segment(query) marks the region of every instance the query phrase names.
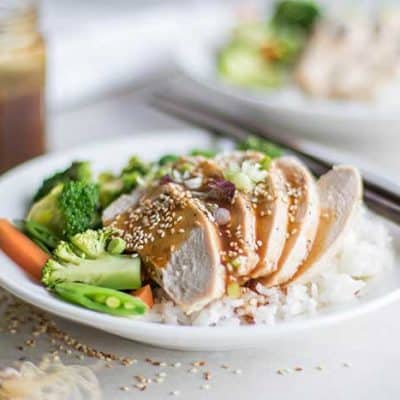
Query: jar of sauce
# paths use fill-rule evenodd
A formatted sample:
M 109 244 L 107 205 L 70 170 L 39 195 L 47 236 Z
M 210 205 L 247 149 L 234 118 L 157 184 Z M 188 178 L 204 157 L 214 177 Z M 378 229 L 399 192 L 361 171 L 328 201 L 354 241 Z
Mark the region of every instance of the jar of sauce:
M 45 90 L 45 43 L 42 36 L 38 30 L 38 20 L 37 3 L 27 0 L 0 0 L 0 173 L 17 164 L 44 153 L 45 149 L 45 109 L 44 104 Z

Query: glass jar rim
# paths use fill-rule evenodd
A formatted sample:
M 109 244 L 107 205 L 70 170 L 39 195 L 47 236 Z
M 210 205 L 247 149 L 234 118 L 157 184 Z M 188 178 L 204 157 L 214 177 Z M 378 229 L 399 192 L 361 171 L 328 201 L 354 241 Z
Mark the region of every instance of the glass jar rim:
M 30 16 L 36 14 L 38 5 L 38 1 L 34 0 L 1 0 L 0 5 L 0 29 L 8 25 L 13 25 L 14 21 L 18 21 L 22 18 Z

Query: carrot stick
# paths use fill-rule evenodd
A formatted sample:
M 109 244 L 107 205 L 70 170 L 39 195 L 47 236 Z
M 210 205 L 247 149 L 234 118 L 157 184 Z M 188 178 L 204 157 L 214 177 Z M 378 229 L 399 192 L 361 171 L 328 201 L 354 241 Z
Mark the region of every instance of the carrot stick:
M 5 219 L 0 218 L 0 248 L 6 255 L 27 272 L 35 278 L 40 279 L 41 277 L 41 271 L 44 265 L 49 258 L 49 255 L 41 249 L 33 242 L 16 228 L 8 221 Z
M 143 302 L 147 304 L 149 308 L 152 308 L 154 304 L 153 296 L 152 291 L 150 285 L 145 285 L 145 286 L 132 292 L 131 294 L 136 297 L 140 298 Z

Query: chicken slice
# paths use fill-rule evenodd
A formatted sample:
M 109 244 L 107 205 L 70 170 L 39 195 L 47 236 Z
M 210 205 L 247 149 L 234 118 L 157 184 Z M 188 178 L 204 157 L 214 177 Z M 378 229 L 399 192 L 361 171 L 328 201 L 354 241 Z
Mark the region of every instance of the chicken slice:
M 138 252 L 149 274 L 164 290 L 176 304 L 189 314 L 202 308 L 212 301 L 222 296 L 225 291 L 226 271 L 220 261 L 221 241 L 218 235 L 216 227 L 202 210 L 200 202 L 192 197 L 191 193 L 178 184 L 168 183 L 152 189 L 143 197 L 137 207 L 131 207 L 111 221 L 110 225 L 118 229 L 122 238 L 127 240 L 127 252 Z
M 108 225 L 108 221 L 112 220 L 119 214 L 123 212 L 127 209 L 134 206 L 139 202 L 141 197 L 144 195 L 145 191 L 143 188 L 138 188 L 134 190 L 129 194 L 124 194 L 119 197 L 106 207 L 102 213 L 102 217 L 103 225 Z
M 214 206 L 227 209 L 230 215 L 230 219 L 229 223 L 218 226 L 219 233 L 222 243 L 223 261 L 228 264 L 233 261 L 236 267 L 232 269 L 232 274 L 238 277 L 242 277 L 248 275 L 258 263 L 258 257 L 256 247 L 256 215 L 251 203 L 249 196 L 237 190 L 232 201 L 228 202 L 222 199 L 211 199 L 206 197 L 202 199 L 208 208 Z M 203 177 L 206 186 L 201 189 L 206 192 L 208 191 L 207 184 L 213 181 L 223 179 L 223 170 L 217 163 L 211 160 L 202 161 L 198 166 L 198 170 Z
M 307 257 L 312 247 L 316 234 L 318 226 L 320 214 L 319 196 L 316 184 L 313 177 L 305 166 L 299 161 L 292 157 L 284 157 L 275 161 L 275 165 L 282 173 L 285 179 L 289 197 L 289 221 L 286 242 L 278 264 L 278 268 L 275 272 L 261 280 L 268 287 L 282 284 L 292 278 L 298 269 Z
M 294 276 L 293 281 L 301 283 L 305 283 L 322 271 L 330 259 L 335 256 L 340 249 L 345 238 L 354 216 L 361 202 L 362 196 L 362 180 L 359 171 L 353 167 L 349 166 L 337 166 L 321 177 L 318 183 L 318 188 L 321 206 L 321 215 L 316 239 L 308 258 Z
M 256 223 L 259 261 L 256 267 L 251 274 L 251 278 L 258 278 L 268 275 L 276 270 L 286 242 L 286 236 L 288 224 L 288 199 L 287 192 L 284 185 L 285 181 L 282 173 L 273 163 L 270 169 L 265 185 L 266 195 L 260 196 L 257 205 L 257 218 Z

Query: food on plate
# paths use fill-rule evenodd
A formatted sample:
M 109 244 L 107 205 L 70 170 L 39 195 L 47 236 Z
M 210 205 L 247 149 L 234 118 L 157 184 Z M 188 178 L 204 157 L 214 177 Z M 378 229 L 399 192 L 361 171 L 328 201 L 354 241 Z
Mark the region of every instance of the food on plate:
M 53 253 L 53 256 L 45 264 L 42 271 L 42 282 L 48 287 L 54 287 L 61 283 L 68 282 L 79 282 L 108 288 L 121 290 L 136 289 L 141 287 L 140 262 L 139 258 L 121 254 L 125 249 L 125 242 L 119 238 L 112 238 L 112 231 L 102 230 L 98 231 L 88 230 L 83 233 L 77 234 L 70 238 L 70 243 L 60 241 Z
M 118 316 L 132 316 L 143 315 L 147 310 L 147 306 L 140 298 L 116 290 L 79 283 L 66 282 L 55 285 L 54 290 L 55 294 L 61 298 L 67 301 L 95 311 Z
M 295 87 L 311 97 L 356 100 L 369 100 L 378 98 L 391 91 L 391 86 L 396 85 L 399 78 L 400 56 L 396 45 L 400 32 L 400 13 L 395 9 L 380 9 L 371 14 L 364 11 L 335 14 L 311 1 L 293 0 L 276 1 L 270 16 L 267 20 L 244 21 L 238 24 L 233 31 L 229 42 L 220 49 L 217 59 L 218 73 L 226 82 L 245 87 L 271 89 L 283 87 Z
M 18 229 L 5 220 L 0 220 L 0 246 L 17 264 L 37 278 L 56 296 L 68 302 L 96 311 L 122 317 L 133 317 L 148 321 L 189 325 L 270 324 L 280 320 L 311 313 L 330 304 L 357 299 L 371 278 L 390 266 L 395 255 L 386 225 L 362 206 L 362 179 L 356 167 L 340 165 L 318 178 L 313 176 L 300 159 L 287 155 L 279 148 L 259 138 L 250 137 L 233 150 L 221 151 L 197 149 L 186 154 L 168 154 L 153 162 L 146 162 L 134 156 L 120 172 L 101 172 L 96 178 L 88 163 L 73 163 L 69 169 L 81 165 L 86 173 L 68 175 L 63 171 L 46 180 L 23 220 L 16 223 Z
M 49 258 L 49 255 L 15 227 L 8 221 L 4 219 L 0 219 L 0 248 L 4 253 L 33 277 L 40 279 L 43 266 Z
M 33 204 L 26 218 L 27 220 L 41 225 L 63 238 L 65 238 L 90 228 L 96 227 L 100 221 L 99 208 L 99 193 L 97 184 L 71 180 L 64 183 L 60 183 L 53 187 L 49 193 Z
M 348 20 L 340 20 L 332 18 L 322 20 L 316 27 L 294 71 L 294 77 L 296 82 L 302 90 L 314 97 L 363 100 L 376 98 L 390 91 L 390 85 L 397 85 L 400 71 L 400 56 L 396 44 L 400 37 L 400 13 L 396 10 L 375 15 L 373 18 L 361 15 Z

